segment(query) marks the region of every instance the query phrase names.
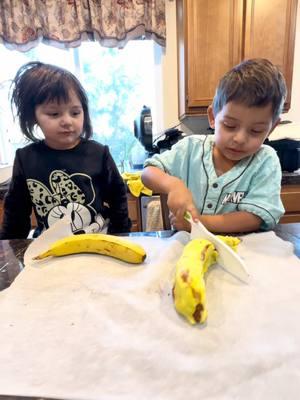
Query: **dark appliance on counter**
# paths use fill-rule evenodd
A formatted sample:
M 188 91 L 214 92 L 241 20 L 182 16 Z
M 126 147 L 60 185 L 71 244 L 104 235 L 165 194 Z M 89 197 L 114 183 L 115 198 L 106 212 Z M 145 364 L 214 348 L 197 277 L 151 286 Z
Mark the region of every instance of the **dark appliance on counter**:
M 135 119 L 134 124 L 134 134 L 136 138 L 137 138 L 148 153 L 157 153 L 156 149 L 153 146 L 152 122 L 152 117 L 150 108 L 144 105 L 139 116 Z
M 135 119 L 134 124 L 134 134 L 150 156 L 156 153 L 159 153 L 165 150 L 169 149 L 178 141 L 184 137 L 182 131 L 176 128 L 176 126 L 166 130 L 153 141 L 152 120 L 151 109 L 144 105 L 139 116 Z
M 266 139 L 265 143 L 275 149 L 279 158 L 282 171 L 293 172 L 300 168 L 300 140 L 286 139 L 272 140 Z

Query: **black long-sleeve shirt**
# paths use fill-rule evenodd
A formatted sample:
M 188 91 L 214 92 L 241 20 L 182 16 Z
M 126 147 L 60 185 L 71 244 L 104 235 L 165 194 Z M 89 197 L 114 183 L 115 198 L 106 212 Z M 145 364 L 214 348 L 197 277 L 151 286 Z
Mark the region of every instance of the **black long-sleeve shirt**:
M 71 225 L 73 233 L 98 232 L 102 230 L 103 224 L 109 220 L 108 233 L 126 232 L 130 230 L 131 223 L 128 214 L 126 187 L 113 160 L 108 148 L 92 140 L 83 140 L 74 149 L 64 150 L 57 150 L 49 148 L 44 141 L 37 142 L 17 150 L 14 163 L 12 179 L 4 203 L 4 214 L 2 228 L 0 234 L 0 239 L 26 238 L 31 228 L 30 218 L 33 206 L 38 225 L 37 234 L 46 229 L 57 220 L 68 214 L 72 221 Z

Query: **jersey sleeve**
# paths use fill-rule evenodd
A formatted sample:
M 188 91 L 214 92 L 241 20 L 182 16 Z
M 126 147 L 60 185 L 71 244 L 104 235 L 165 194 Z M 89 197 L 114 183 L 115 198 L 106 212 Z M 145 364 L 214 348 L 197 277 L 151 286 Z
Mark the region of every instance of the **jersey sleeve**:
M 266 230 L 273 229 L 285 211 L 280 197 L 281 187 L 281 182 L 282 174 L 280 164 L 276 152 L 271 149 L 266 156 L 262 164 L 257 170 L 256 174 L 253 177 L 246 197 L 239 203 L 238 210 L 250 212 L 256 215 L 262 219 L 261 229 Z

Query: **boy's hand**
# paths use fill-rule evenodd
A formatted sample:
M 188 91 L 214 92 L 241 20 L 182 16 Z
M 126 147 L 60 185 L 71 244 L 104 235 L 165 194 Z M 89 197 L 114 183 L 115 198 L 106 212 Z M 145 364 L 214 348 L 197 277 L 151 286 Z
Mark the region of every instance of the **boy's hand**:
M 191 214 L 193 219 L 197 219 L 199 216 L 198 211 L 195 205 L 193 200 L 192 193 L 188 190 L 184 184 L 180 182 L 168 193 L 168 199 L 167 203 L 169 209 L 172 214 L 172 217 L 174 221 L 174 225 L 178 229 L 176 225 L 181 226 L 185 226 L 189 225 L 184 219 L 184 213 L 188 210 Z
M 174 214 L 170 212 L 169 217 L 172 228 L 174 228 L 178 231 L 185 231 L 190 232 L 191 230 L 191 224 L 184 219 L 182 220 L 178 220 Z
M 148 166 L 143 170 L 142 177 L 142 183 L 150 189 L 158 193 L 164 193 L 168 195 L 167 206 L 176 219 L 176 223 L 174 219 L 174 226 L 186 226 L 186 223 L 184 219 L 184 213 L 188 210 L 191 214 L 193 219 L 199 218 L 198 212 L 193 200 L 192 193 L 188 189 L 182 180 L 174 176 L 171 176 L 158 168 L 153 166 Z

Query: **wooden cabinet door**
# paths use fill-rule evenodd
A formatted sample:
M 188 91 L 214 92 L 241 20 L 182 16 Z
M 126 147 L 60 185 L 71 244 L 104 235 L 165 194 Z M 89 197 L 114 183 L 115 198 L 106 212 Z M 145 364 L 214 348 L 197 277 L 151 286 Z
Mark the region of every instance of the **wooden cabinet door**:
M 245 25 L 244 59 L 260 57 L 269 59 L 271 62 L 279 67 L 285 77 L 288 89 L 288 96 L 285 105 L 287 111 L 290 107 L 291 93 L 293 66 L 295 30 L 296 24 L 297 4 L 297 0 L 274 0 L 270 1 L 260 0 L 246 0 Z
M 181 119 L 187 115 L 205 115 L 208 104 L 211 104 L 218 81 L 230 68 L 245 59 L 258 57 L 267 58 L 281 69 L 287 82 L 288 96 L 284 108 L 286 112 L 290 107 L 294 51 L 294 43 L 296 26 L 297 0 L 190 0 L 177 0 L 178 63 L 179 83 L 179 118 Z
M 280 219 L 280 223 L 291 223 L 300 222 L 300 185 L 298 184 L 293 185 L 283 185 L 281 191 L 281 199 L 285 209 L 285 215 Z
M 131 220 L 132 224 L 131 231 L 134 232 L 138 232 L 142 231 L 140 204 L 140 198 L 135 197 L 130 193 L 127 194 L 128 210 L 129 217 Z
M 218 82 L 225 72 L 241 60 L 242 42 L 242 32 L 243 0 L 182 0 L 177 2 L 178 51 L 179 63 L 179 113 L 181 117 L 187 114 L 199 113 L 206 114 L 207 107 L 211 104 Z

